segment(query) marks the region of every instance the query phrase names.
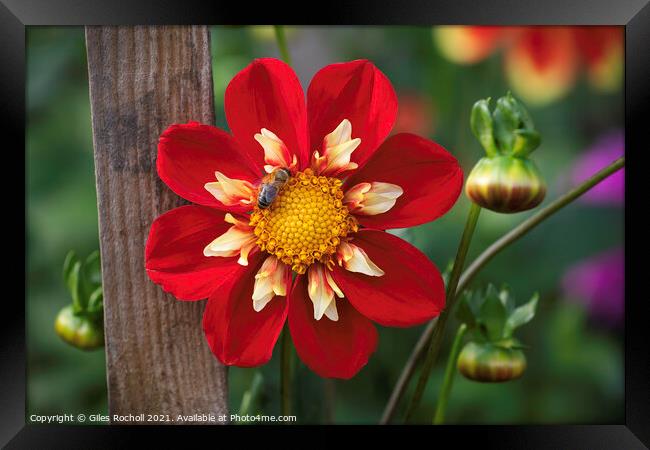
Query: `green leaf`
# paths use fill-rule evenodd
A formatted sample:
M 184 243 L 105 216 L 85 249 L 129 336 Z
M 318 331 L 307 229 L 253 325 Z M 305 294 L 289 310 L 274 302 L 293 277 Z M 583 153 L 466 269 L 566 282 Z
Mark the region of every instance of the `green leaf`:
M 502 338 L 505 324 L 507 317 L 507 313 L 504 305 L 500 299 L 497 291 L 493 285 L 489 285 L 487 289 L 484 302 L 481 307 L 479 314 L 478 320 L 481 325 L 488 340 L 495 341 Z
M 518 113 L 519 109 L 515 100 L 509 93 L 504 97 L 497 99 L 496 107 L 493 115 L 494 119 L 494 134 L 500 150 L 505 153 L 512 153 L 515 138 L 514 131 L 519 128 L 520 118 Z
M 80 295 L 87 303 L 90 297 L 97 288 L 101 286 L 101 268 L 99 255 L 99 251 L 93 251 L 86 259 L 82 267 L 80 283 Z
M 96 314 L 103 311 L 103 287 L 99 285 L 92 293 L 89 297 L 87 309 L 90 314 Z
M 475 318 L 478 317 L 479 312 L 481 307 L 483 303 L 483 293 L 478 290 L 473 292 L 469 292 L 466 297 L 467 303 L 473 314 Z
M 473 328 L 477 325 L 476 320 L 475 314 L 470 305 L 469 304 L 469 298 L 471 298 L 471 293 L 467 293 L 460 302 L 457 308 L 456 315 L 459 321 L 466 324 L 468 328 Z
M 504 333 L 505 337 L 511 337 L 515 329 L 527 323 L 534 318 L 539 298 L 539 294 L 535 293 L 529 302 L 516 308 L 508 318 L 505 325 Z
M 531 154 L 541 143 L 541 136 L 536 130 L 517 130 L 513 133 L 515 137 L 513 145 L 513 155 L 522 157 Z
M 70 250 L 67 254 L 64 261 L 63 266 L 63 277 L 66 284 L 68 283 L 68 279 L 75 263 L 79 261 L 79 260 L 74 250 Z
M 79 313 L 85 310 L 85 299 L 82 298 L 80 286 L 80 277 L 81 269 L 82 265 L 80 261 L 76 261 L 70 270 L 68 274 L 66 284 L 71 295 L 74 313 Z
M 90 284 L 97 285 L 101 285 L 102 281 L 100 257 L 100 253 L 96 250 L 89 255 L 86 259 L 84 266 L 84 274 L 87 280 Z
M 507 284 L 503 284 L 498 294 L 500 299 L 504 306 L 508 315 L 514 310 L 515 306 L 515 302 L 514 297 L 511 292 L 510 288 Z
M 534 130 L 535 128 L 532 118 L 526 109 L 521 102 L 513 98 L 516 105 L 520 122 L 522 128 L 528 130 Z
M 493 122 L 489 107 L 490 97 L 476 102 L 473 106 L 470 117 L 470 125 L 472 132 L 485 150 L 487 155 L 491 157 L 495 156 L 499 153 L 494 139 L 493 128 Z
M 263 375 L 258 371 L 256 371 L 253 378 L 250 388 L 244 392 L 239 412 L 240 417 L 250 414 L 254 414 L 257 408 L 264 381 Z
M 522 349 L 520 350 L 531 348 L 528 346 L 523 344 L 522 342 L 515 338 L 509 337 L 511 338 L 505 338 L 499 341 L 491 342 L 494 345 L 502 348 L 511 349 Z
M 442 277 L 446 288 L 449 278 L 453 269 L 454 261 L 450 260 L 447 265 L 443 273 L 442 272 Z
M 530 350 L 532 346 L 526 345 L 518 341 L 510 345 L 511 350 L 512 349 L 519 350 Z

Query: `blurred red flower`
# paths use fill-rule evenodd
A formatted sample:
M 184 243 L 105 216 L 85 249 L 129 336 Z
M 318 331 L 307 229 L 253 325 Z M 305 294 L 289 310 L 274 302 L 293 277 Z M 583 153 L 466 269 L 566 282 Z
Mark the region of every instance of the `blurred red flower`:
M 386 139 L 397 119 L 397 98 L 389 80 L 372 63 L 362 60 L 326 66 L 314 76 L 307 92 L 307 103 L 296 74 L 289 66 L 276 59 L 257 59 L 233 78 L 225 93 L 225 112 L 232 135 L 214 127 L 193 122 L 169 126 L 160 137 L 157 166 L 160 178 L 176 193 L 196 205 L 181 206 L 158 217 L 151 226 L 145 254 L 147 275 L 166 291 L 183 300 L 208 299 L 202 324 L 210 349 L 223 364 L 247 367 L 266 364 L 287 318 L 298 356 L 315 372 L 324 377 L 351 378 L 366 364 L 377 345 L 377 332 L 372 322 L 387 326 L 405 327 L 423 323 L 440 314 L 445 302 L 444 284 L 439 271 L 420 250 L 384 230 L 414 226 L 438 218 L 455 204 L 462 187 L 463 173 L 456 159 L 439 144 L 405 132 Z M 270 207 L 258 201 L 260 190 L 269 195 Z
M 505 74 L 514 91 L 522 98 L 532 104 L 543 105 L 563 97 L 573 85 L 581 69 L 585 71 L 592 86 L 600 91 L 611 92 L 621 87 L 623 70 L 623 28 L 618 26 L 548 27 L 544 26 L 516 27 L 443 26 L 434 29 L 435 40 L 442 54 L 452 61 L 462 64 L 473 64 L 484 60 L 498 49 L 503 48 Z

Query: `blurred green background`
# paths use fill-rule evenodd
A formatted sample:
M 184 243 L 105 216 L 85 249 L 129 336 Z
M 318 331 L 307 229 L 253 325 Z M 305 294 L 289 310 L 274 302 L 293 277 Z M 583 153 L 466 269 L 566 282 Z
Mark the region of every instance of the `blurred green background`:
M 71 301 L 60 274 L 65 254 L 72 248 L 83 257 L 99 247 L 88 81 L 83 28 L 27 28 L 27 178 L 28 258 L 27 323 L 28 379 L 27 414 L 107 413 L 106 379 L 103 350 L 85 353 L 62 342 L 53 331 L 56 312 Z M 473 284 L 508 282 L 521 303 L 538 290 L 541 295 L 538 316 L 518 334 L 527 345 L 528 369 L 522 380 L 494 386 L 474 383 L 457 376 L 447 412 L 447 423 L 607 423 L 623 421 L 623 324 L 597 320 L 585 302 L 572 301 L 562 288 L 561 279 L 571 265 L 623 244 L 623 206 L 577 203 L 554 217 L 491 262 Z M 476 64 L 458 65 L 443 57 L 432 37 L 431 28 L 419 27 L 303 27 L 287 29 L 294 66 L 305 88 L 316 70 L 329 63 L 360 58 L 370 59 L 390 78 L 400 98 L 399 126 L 430 137 L 449 149 L 468 171 L 483 152 L 469 132 L 468 115 L 475 99 L 502 96 L 510 87 L 503 70 L 503 51 L 498 49 Z M 380 348 L 356 378 L 348 381 L 323 381 L 296 360 L 296 412 L 300 423 L 377 423 L 404 362 L 423 328 L 393 329 L 380 327 Z M 565 96 L 543 105 L 528 105 L 544 143 L 533 155 L 550 186 L 545 204 L 571 186 L 571 167 L 603 133 L 623 127 L 623 100 L 621 87 L 604 93 L 593 88 L 580 74 Z M 255 57 L 279 56 L 271 27 L 217 27 L 211 29 L 217 126 L 227 129 L 223 108 L 223 94 L 229 80 Z M 397 233 L 423 250 L 442 270 L 453 257 L 470 203 L 463 195 L 452 211 L 438 221 Z M 230 369 L 230 408 L 236 412 L 256 370 L 263 374 L 262 392 L 253 410 L 279 414 L 277 350 L 272 361 L 261 369 Z M 486 211 L 481 215 L 469 257 L 474 257 L 497 238 L 530 214 L 500 215 Z M 433 375 L 416 420 L 430 422 L 451 337 L 458 323 L 451 321 L 444 353 Z

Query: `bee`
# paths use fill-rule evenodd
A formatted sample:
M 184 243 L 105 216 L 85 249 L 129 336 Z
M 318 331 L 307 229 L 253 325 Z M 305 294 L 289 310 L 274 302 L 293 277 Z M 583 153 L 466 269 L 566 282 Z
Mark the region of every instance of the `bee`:
M 263 209 L 268 208 L 277 196 L 280 190 L 290 178 L 291 174 L 288 168 L 277 168 L 263 178 L 259 189 L 258 198 L 258 208 Z

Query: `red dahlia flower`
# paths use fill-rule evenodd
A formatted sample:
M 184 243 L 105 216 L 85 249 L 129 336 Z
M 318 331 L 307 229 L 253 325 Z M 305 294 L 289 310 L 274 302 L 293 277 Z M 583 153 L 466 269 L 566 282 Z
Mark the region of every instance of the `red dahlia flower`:
M 161 135 L 157 163 L 158 175 L 175 193 L 196 204 L 176 208 L 158 217 L 152 225 L 146 248 L 146 269 L 150 278 L 182 301 L 209 298 L 202 322 L 209 347 L 223 364 L 248 367 L 267 363 L 287 317 L 297 354 L 314 371 L 324 377 L 351 378 L 365 365 L 377 344 L 377 332 L 372 321 L 385 326 L 405 327 L 422 323 L 440 314 L 445 302 L 443 281 L 437 268 L 415 247 L 383 230 L 418 225 L 441 216 L 452 207 L 461 192 L 463 174 L 455 158 L 436 143 L 411 134 L 397 134 L 384 142 L 395 122 L 398 101 L 389 80 L 368 60 L 329 65 L 316 74 L 307 91 L 307 106 L 296 74 L 283 62 L 273 59 L 258 59 L 235 76 L 225 92 L 225 111 L 232 135 L 214 127 L 193 122 L 171 126 Z M 278 190 L 267 208 L 257 204 L 263 174 L 273 178 L 283 168 L 291 174 L 286 182 L 273 184 Z

